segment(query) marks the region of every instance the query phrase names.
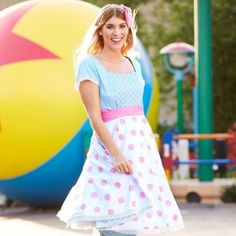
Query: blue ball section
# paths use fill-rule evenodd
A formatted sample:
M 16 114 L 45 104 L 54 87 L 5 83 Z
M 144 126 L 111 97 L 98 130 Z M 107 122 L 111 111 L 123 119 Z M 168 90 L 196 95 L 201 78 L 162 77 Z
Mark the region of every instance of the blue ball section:
M 144 94 L 143 98 L 144 110 L 145 114 L 147 113 L 150 103 L 152 93 L 153 89 L 153 72 L 152 63 L 149 56 L 148 56 L 147 52 L 139 40 L 138 39 L 136 45 L 136 49 L 140 54 L 140 63 L 143 77 L 145 81 Z
M 68 144 L 61 150 L 51 159 L 43 165 L 32 171 L 26 174 L 15 178 L 4 180 L 0 180 L 0 191 L 4 194 L 9 198 L 31 205 L 36 206 L 46 207 L 51 206 L 57 206 L 62 203 L 68 193 L 70 189 L 76 182 L 81 172 L 83 166 L 85 153 L 83 142 L 84 134 L 90 130 L 90 126 L 87 120 L 80 130 Z

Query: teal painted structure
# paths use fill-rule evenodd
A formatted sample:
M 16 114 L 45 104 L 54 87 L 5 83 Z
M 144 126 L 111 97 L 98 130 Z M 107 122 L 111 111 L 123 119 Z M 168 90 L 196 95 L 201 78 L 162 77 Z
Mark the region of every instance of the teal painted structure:
M 213 133 L 213 127 L 212 122 L 213 118 L 212 111 L 212 64 L 211 41 L 212 38 L 211 33 L 211 0 L 194 0 L 195 29 L 195 47 L 196 51 L 195 55 L 196 73 L 198 92 L 198 134 L 204 134 L 202 133 L 208 134 Z M 211 140 L 199 140 L 199 148 L 198 155 L 200 160 L 208 160 L 213 158 L 213 145 Z M 199 180 L 202 182 L 209 181 L 213 181 L 213 174 L 212 165 L 211 164 L 207 165 L 199 165 Z

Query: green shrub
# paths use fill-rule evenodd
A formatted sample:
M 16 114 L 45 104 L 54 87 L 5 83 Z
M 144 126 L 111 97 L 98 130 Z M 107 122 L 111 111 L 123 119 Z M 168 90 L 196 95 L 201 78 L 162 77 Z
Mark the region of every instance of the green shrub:
M 221 199 L 223 202 L 230 203 L 236 203 L 236 185 L 231 185 L 233 186 L 230 186 L 226 188 L 225 189 L 222 194 Z

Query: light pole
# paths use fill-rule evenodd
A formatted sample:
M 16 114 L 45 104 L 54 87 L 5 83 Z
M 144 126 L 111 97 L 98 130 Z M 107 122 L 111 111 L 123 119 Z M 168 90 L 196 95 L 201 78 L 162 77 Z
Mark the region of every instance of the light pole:
M 183 103 L 182 86 L 182 82 L 184 78 L 185 74 L 192 70 L 194 62 L 194 47 L 191 45 L 186 43 L 180 42 L 176 42 L 178 43 L 172 43 L 167 45 L 160 50 L 160 52 L 163 56 L 163 59 L 164 65 L 167 69 L 167 70 L 173 74 L 176 81 L 177 91 L 177 123 L 176 127 L 179 132 L 183 133 L 184 129 L 183 122 L 183 109 L 182 105 Z

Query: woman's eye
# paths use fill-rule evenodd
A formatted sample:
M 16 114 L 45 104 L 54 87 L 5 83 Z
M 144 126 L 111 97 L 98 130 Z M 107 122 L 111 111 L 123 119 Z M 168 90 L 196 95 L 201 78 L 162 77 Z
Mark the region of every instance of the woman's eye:
M 107 25 L 107 29 L 112 29 L 113 26 L 111 25 Z
M 123 24 L 119 27 L 123 28 L 126 28 L 126 24 Z

